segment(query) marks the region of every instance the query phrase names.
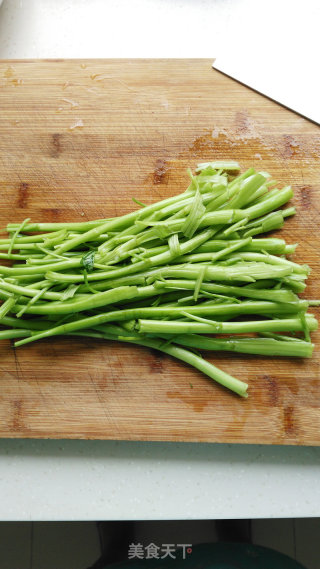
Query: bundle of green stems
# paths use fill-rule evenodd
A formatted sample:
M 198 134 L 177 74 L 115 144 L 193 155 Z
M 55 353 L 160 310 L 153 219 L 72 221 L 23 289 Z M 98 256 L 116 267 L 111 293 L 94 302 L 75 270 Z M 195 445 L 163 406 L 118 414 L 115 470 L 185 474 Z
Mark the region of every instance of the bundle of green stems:
M 76 335 L 127 342 L 157 349 L 193 366 L 217 382 L 246 398 L 248 385 L 205 360 L 201 351 L 229 351 L 267 356 L 311 357 L 313 348 L 309 334 L 317 328 L 317 319 L 307 311 L 310 305 L 318 305 L 317 301 L 302 300 L 299 295 L 306 287 L 305 282 L 310 271 L 307 265 L 300 265 L 287 258 L 294 253 L 297 244 L 287 244 L 284 239 L 265 235 L 282 227 L 286 218 L 295 214 L 295 207 L 284 207 L 294 194 L 290 186 L 279 189 L 267 173 L 250 168 L 241 174 L 237 162 L 217 162 L 198 164 L 195 174 L 189 171 L 191 181 L 187 190 L 180 194 L 146 206 L 139 202 L 140 209 L 119 217 L 72 223 L 31 223 L 29 219 L 7 225 L 8 238 L 0 239 L 0 258 L 7 261 L 0 266 L 0 339 L 15 339 L 14 347 L 57 335 Z

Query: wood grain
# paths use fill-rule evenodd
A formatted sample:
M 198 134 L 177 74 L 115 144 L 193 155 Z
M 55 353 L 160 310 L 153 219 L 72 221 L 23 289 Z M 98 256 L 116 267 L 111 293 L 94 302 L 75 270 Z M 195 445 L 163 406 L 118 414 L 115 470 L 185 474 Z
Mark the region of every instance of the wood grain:
M 148 204 L 184 190 L 188 184 L 187 167 L 194 168 L 199 161 L 226 158 L 237 159 L 243 169 L 250 166 L 269 171 L 279 182 L 293 185 L 298 215 L 288 221 L 281 233 L 287 241 L 300 243 L 294 258 L 310 264 L 312 270 L 307 289 L 307 297 L 319 299 L 319 262 L 320 134 L 317 126 L 212 69 L 210 60 L 58 60 L 54 61 L 3 61 L 0 65 L 1 134 L 0 143 L 1 228 L 9 221 L 20 221 L 27 217 L 40 221 L 73 221 L 119 215 L 133 210 L 132 196 Z M 262 358 L 229 354 L 212 354 L 209 359 L 225 370 L 249 383 L 249 399 L 244 400 L 232 395 L 200 374 L 166 356 L 142 348 L 89 340 L 59 338 L 13 349 L 10 342 L 2 342 L 0 348 L 0 436 L 5 437 L 83 438 L 320 445 L 320 336 L 316 332 L 313 336 L 316 347 L 312 360 L 302 361 L 286 358 Z

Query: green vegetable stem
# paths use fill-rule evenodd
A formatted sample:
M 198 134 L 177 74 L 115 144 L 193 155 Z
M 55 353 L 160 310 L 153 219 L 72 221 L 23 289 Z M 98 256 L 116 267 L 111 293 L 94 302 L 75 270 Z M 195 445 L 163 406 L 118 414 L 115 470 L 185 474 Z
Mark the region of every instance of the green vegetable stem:
M 318 324 L 316 317 L 308 311 L 310 306 L 317 307 L 320 301 L 300 299 L 310 273 L 310 268 L 291 259 L 298 243 L 287 243 L 283 235 L 270 236 L 271 231 L 283 228 L 285 221 L 296 213 L 294 206 L 284 207 L 294 195 L 290 185 L 278 189 L 268 174 L 250 168 L 242 173 L 236 161 L 214 161 L 198 164 L 194 174 L 189 170 L 190 182 L 188 188 L 180 194 L 152 204 L 144 204 L 133 198 L 139 208 L 123 216 L 94 220 L 88 222 L 58 223 L 32 222 L 28 219 L 7 225 L 8 236 L 0 240 L 0 258 L 5 261 L 0 266 L 0 340 L 13 340 L 16 347 L 58 335 L 84 336 L 139 345 L 161 351 L 201 371 L 211 379 L 242 397 L 247 398 L 248 383 L 233 377 L 205 359 L 201 353 L 224 351 L 271 357 L 292 357 L 311 358 L 314 346 L 310 337 Z

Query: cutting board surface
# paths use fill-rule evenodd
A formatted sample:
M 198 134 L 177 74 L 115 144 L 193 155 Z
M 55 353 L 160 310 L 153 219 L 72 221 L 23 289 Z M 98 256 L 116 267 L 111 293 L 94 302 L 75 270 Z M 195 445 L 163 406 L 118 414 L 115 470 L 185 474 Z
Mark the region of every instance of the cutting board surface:
M 308 298 L 320 298 L 319 271 L 320 132 L 317 126 L 219 73 L 211 68 L 212 60 L 57 60 L 53 61 L 2 61 L 0 65 L 0 152 L 1 226 L 30 217 L 34 221 L 76 221 L 120 215 L 137 208 L 131 197 L 148 204 L 185 190 L 188 184 L 187 167 L 195 168 L 198 162 L 224 158 L 238 160 L 243 170 L 251 166 L 270 172 L 280 185 L 291 184 L 295 192 L 293 203 L 297 208 L 297 215 L 287 221 L 280 233 L 289 243 L 300 242 L 293 259 L 310 264 L 312 271 L 306 293 Z M 14 349 L 8 340 L 0 344 L 0 437 L 85 438 L 184 441 L 199 441 L 315 445 L 320 444 L 320 334 L 314 333 L 315 352 L 312 359 L 266 358 L 236 354 L 206 354 L 209 360 L 249 384 L 249 398 L 244 401 L 180 362 L 143 348 L 86 339 L 55 338 Z

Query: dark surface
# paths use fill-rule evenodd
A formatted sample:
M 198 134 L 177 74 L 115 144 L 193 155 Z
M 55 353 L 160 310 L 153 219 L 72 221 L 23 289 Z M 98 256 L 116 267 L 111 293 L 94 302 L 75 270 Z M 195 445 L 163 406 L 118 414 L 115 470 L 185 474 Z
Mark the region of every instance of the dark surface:
M 234 543 L 218 543 L 214 544 L 203 544 L 193 547 L 192 553 L 187 557 L 184 560 L 181 555 L 175 559 L 157 560 L 159 559 L 144 560 L 105 566 L 105 568 L 120 569 L 139 569 L 144 567 L 150 569 L 170 569 L 174 567 L 176 569 L 269 569 L 305 569 L 302 565 L 298 563 L 286 556 L 270 549 L 250 544 Z

